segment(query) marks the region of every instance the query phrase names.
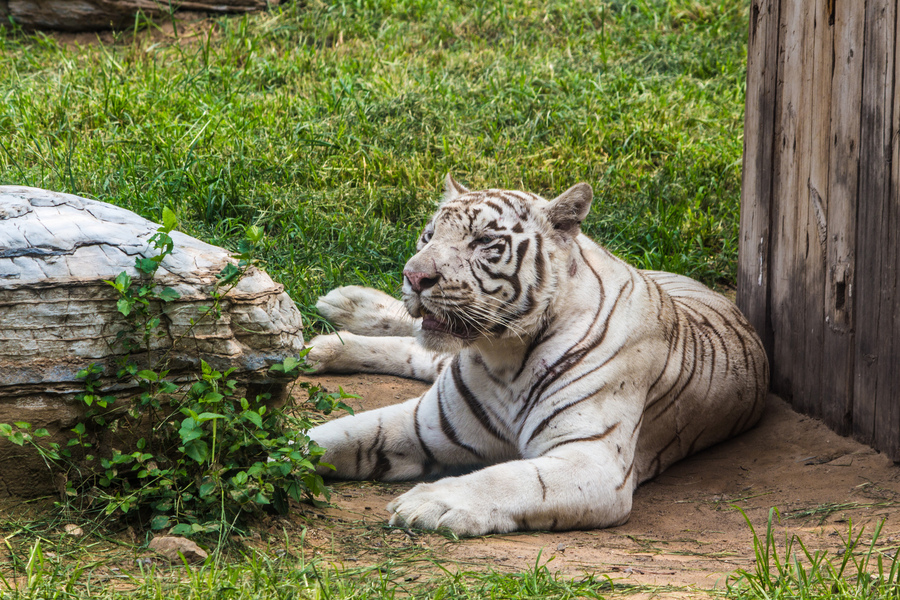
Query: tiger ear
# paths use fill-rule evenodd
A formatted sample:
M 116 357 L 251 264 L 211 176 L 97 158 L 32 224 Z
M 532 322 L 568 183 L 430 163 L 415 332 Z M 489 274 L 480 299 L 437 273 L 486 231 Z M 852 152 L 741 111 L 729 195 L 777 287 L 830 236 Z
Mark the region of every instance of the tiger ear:
M 555 232 L 567 240 L 575 238 L 580 232 L 580 225 L 589 212 L 593 196 L 592 187 L 586 183 L 578 183 L 567 190 L 548 204 L 545 208 L 546 214 Z
M 453 179 L 453 177 L 448 173 L 444 180 L 445 191 L 442 203 L 450 201 L 463 194 L 471 192 L 466 188 Z

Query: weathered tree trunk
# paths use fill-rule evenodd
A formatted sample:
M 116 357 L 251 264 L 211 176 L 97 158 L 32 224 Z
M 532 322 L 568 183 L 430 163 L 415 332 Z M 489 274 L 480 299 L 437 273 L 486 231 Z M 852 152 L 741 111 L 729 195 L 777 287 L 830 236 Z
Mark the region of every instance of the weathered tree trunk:
M 5 23 L 10 19 L 20 26 L 30 29 L 51 29 L 67 31 L 90 31 L 131 26 L 138 13 L 153 16 L 165 15 L 177 10 L 185 10 L 205 12 L 249 12 L 263 10 L 269 6 L 279 4 L 280 0 L 76 0 L 0 0 L 0 20 Z
M 740 249 L 737 302 L 763 338 L 772 364 L 772 390 L 789 400 L 797 410 L 820 418 L 840 433 L 849 434 L 900 461 L 900 215 L 900 23 L 900 0 L 852 0 L 809 2 L 790 0 L 751 0 Z

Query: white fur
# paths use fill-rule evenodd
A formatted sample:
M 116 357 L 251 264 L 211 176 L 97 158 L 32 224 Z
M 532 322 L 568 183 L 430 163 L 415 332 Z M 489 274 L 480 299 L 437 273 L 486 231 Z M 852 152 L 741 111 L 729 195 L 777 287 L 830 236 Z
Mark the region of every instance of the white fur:
M 684 456 L 745 430 L 758 420 L 768 386 L 766 358 L 760 342 L 733 304 L 693 280 L 668 273 L 637 271 L 577 232 L 591 201 L 589 185 L 575 186 L 550 203 L 530 194 L 497 190 L 470 192 L 448 182 L 448 197 L 428 226 L 405 272 L 435 283 L 415 289 L 409 276 L 404 281 L 404 300 L 411 315 L 436 314 L 440 320 L 472 319 L 480 333 L 469 338 L 423 327 L 423 320 L 397 315 L 396 331 L 415 331 L 427 350 L 409 338 L 369 338 L 343 333 L 341 346 L 332 335 L 313 339 L 313 356 L 323 370 L 366 370 L 436 379 L 428 393 L 402 404 L 330 422 L 311 430 L 311 437 L 329 450 L 322 461 L 335 464 L 339 478 L 412 479 L 462 465 L 484 466 L 479 471 L 418 485 L 389 504 L 392 524 L 432 529 L 444 526 L 463 536 L 525 529 L 603 528 L 627 520 L 634 488 Z M 323 299 L 322 306 L 341 305 L 339 321 L 366 334 L 369 321 L 381 322 L 398 311 L 379 291 L 341 288 L 324 297 L 354 297 L 353 304 Z M 496 241 L 483 242 L 499 231 L 510 240 L 500 253 Z

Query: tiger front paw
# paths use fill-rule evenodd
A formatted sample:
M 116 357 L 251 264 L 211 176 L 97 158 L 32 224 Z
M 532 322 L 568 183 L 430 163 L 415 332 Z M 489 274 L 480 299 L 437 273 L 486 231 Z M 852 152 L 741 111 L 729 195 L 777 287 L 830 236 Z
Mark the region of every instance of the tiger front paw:
M 345 286 L 334 289 L 317 300 L 316 308 L 322 315 L 339 328 L 363 336 L 409 336 L 414 335 L 413 321 L 400 301 L 379 290 L 360 286 Z
M 422 483 L 395 499 L 386 508 L 391 513 L 390 524 L 394 526 L 428 529 L 448 528 L 459 536 L 477 536 L 492 533 L 507 533 L 517 529 L 516 523 L 501 507 L 489 500 L 490 494 L 471 489 L 466 485 L 460 483 L 458 478 L 449 478 L 433 483 Z
M 341 355 L 345 349 L 345 343 L 338 334 L 328 334 L 316 336 L 306 344 L 311 349 L 306 356 L 306 364 L 316 373 L 334 371 L 336 366 L 341 363 Z

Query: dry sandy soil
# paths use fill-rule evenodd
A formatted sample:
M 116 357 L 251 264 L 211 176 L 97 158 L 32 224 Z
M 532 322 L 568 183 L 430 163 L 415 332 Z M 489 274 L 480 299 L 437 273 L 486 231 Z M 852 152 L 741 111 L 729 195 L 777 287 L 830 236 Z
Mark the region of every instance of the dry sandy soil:
M 307 525 L 305 550 L 347 567 L 377 563 L 390 559 L 428 559 L 467 570 L 522 571 L 551 559 L 548 568 L 572 576 L 608 574 L 615 582 L 662 586 L 657 597 L 690 595 L 690 590 L 724 589 L 726 577 L 739 569 L 754 569 L 753 536 L 738 507 L 743 510 L 759 533 L 764 533 L 770 507 L 777 507 L 782 515 L 775 534 L 782 551 L 785 538 L 796 534 L 809 548 L 841 552 L 850 520 L 856 533 L 865 525 L 863 540 L 869 540 L 877 522 L 886 520 L 879 545 L 896 548 L 900 541 L 900 468 L 884 455 L 854 441 L 834 434 L 819 421 L 795 413 L 784 401 L 772 396 L 762 422 L 752 431 L 681 462 L 637 490 L 629 523 L 605 530 L 499 535 L 455 541 L 438 534 L 403 531 L 387 527 L 385 504 L 414 484 L 335 483 L 331 509 L 308 509 L 301 523 Z M 363 411 L 419 395 L 427 385 L 387 376 L 354 375 L 321 377 L 316 381 L 333 392 L 339 386 L 363 398 L 350 404 Z M 670 585 L 687 591 L 675 594 Z

